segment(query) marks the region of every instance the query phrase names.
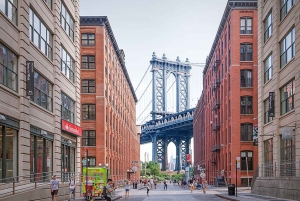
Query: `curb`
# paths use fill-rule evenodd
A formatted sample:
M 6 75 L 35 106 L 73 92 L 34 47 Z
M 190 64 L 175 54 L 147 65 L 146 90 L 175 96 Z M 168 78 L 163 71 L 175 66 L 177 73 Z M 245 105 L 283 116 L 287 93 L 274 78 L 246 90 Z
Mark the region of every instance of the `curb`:
M 224 196 L 220 194 L 216 194 L 214 195 L 220 198 L 222 198 L 226 200 L 235 201 L 239 201 L 237 199 L 226 197 L 228 196 Z

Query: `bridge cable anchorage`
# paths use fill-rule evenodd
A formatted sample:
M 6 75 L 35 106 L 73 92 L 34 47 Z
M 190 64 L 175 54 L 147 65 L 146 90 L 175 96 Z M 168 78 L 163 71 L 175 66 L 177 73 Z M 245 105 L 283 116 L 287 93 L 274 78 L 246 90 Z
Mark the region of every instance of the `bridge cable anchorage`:
M 139 119 L 140 115 L 141 117 L 142 115 L 152 102 L 152 100 L 151 100 L 142 112 L 136 119 Z
M 139 102 L 143 96 L 146 92 L 152 82 L 152 80 L 151 80 L 143 93 L 140 97 L 137 102 Z
M 151 65 L 150 63 L 149 65 L 141 80 L 138 85 L 136 89 L 135 88 L 135 93 L 142 82 L 148 71 Z

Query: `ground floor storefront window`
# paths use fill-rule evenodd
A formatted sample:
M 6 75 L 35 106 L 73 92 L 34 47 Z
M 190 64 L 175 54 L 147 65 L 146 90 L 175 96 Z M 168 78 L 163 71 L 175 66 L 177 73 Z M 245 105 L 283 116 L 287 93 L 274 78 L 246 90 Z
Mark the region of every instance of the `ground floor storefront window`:
M 61 159 L 62 177 L 64 181 L 68 181 L 70 180 L 70 176 L 74 175 L 75 169 L 75 152 L 76 142 L 72 141 L 72 140 L 61 137 Z
M 41 181 L 49 181 L 53 172 L 53 143 L 54 135 L 50 133 L 35 127 L 30 126 L 30 164 L 31 180 L 32 182 Z
M 18 177 L 18 127 L 19 123 L 16 121 L 6 118 L 4 122 L 1 119 L 0 126 L 0 182 L 11 182 L 16 181 L 18 180 L 17 175 Z M 14 125 L 12 126 L 9 125 Z

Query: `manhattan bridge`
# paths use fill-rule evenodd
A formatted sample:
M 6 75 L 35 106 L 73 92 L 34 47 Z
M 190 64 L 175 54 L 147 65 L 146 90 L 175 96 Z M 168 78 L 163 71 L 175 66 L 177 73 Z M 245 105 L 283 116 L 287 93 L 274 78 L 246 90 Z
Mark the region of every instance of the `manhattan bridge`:
M 193 135 L 193 119 L 195 107 L 190 108 L 190 100 L 191 94 L 190 89 L 191 77 L 191 72 L 192 66 L 200 67 L 204 67 L 204 63 L 190 63 L 188 59 L 183 62 L 177 57 L 176 61 L 168 60 L 165 54 L 163 54 L 162 58 L 158 58 L 154 52 L 149 66 L 137 87 L 135 91 L 136 91 L 138 97 L 137 110 L 137 124 L 141 124 L 141 130 L 140 143 L 143 144 L 152 143 L 152 161 L 155 161 L 161 164 L 161 169 L 164 170 L 168 169 L 168 158 L 167 147 L 172 141 L 176 148 L 176 163 L 175 170 L 177 171 L 186 166 L 187 162 L 186 155 L 191 153 L 190 146 Z M 199 98 L 202 88 L 200 73 L 194 77 L 193 84 L 197 81 L 195 88 L 195 92 L 198 96 L 195 100 Z

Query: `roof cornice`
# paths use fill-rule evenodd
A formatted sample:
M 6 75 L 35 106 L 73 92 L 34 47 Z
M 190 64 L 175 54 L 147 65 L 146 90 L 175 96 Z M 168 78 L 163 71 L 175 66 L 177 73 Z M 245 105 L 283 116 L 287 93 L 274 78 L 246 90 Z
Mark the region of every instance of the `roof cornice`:
M 106 29 L 112 43 L 115 51 L 120 63 L 126 79 L 128 83 L 133 96 L 136 103 L 138 101 L 128 73 L 123 56 L 123 54 L 119 48 L 108 19 L 107 16 L 80 16 L 80 26 L 105 26 Z
M 220 37 L 224 29 L 226 23 L 231 12 L 231 10 L 239 9 L 248 10 L 256 10 L 257 8 L 257 0 L 228 0 L 228 2 L 224 11 L 219 27 L 209 54 L 206 60 L 205 69 L 204 67 L 203 74 L 205 75 L 208 68 L 210 64 L 216 48 L 218 44 Z

